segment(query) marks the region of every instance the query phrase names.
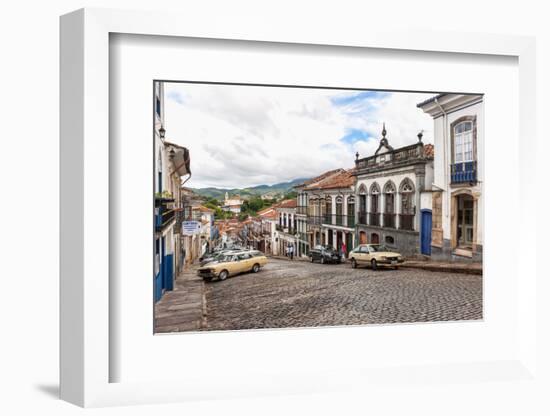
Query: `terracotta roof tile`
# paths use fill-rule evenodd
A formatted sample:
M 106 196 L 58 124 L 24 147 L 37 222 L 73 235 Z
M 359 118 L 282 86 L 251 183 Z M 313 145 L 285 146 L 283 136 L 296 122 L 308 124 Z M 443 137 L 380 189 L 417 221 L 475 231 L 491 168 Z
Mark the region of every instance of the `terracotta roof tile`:
M 297 200 L 295 199 L 289 199 L 282 201 L 275 205 L 274 206 L 274 207 L 279 208 L 296 208 L 297 204 Z
M 319 176 L 320 179 L 312 183 L 304 188 L 304 190 L 327 189 L 347 188 L 353 186 L 355 179 L 353 175 L 354 169 L 344 170 L 346 169 L 338 169 L 331 171 L 327 172 Z
M 424 153 L 426 157 L 434 157 L 434 145 L 432 144 L 427 144 L 425 145 L 424 146 Z
M 314 184 L 319 182 L 327 178 L 344 170 L 345 169 L 339 168 L 338 169 L 334 169 L 326 172 L 318 176 L 313 178 L 306 181 L 301 184 L 295 186 L 293 187 L 311 186 Z

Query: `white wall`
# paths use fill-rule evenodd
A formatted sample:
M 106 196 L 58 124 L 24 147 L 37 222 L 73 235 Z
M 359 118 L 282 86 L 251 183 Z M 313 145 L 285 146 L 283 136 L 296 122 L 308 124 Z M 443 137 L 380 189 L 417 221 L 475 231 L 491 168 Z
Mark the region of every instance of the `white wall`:
M 477 160 L 478 178 L 479 184 L 474 187 L 469 187 L 472 191 L 481 193 L 481 197 L 478 201 L 478 218 L 477 237 L 477 243 L 483 244 L 484 205 L 483 184 L 484 186 L 484 162 L 485 158 L 484 149 L 484 144 L 485 140 L 484 133 L 484 119 L 483 102 L 448 114 L 447 118 L 442 116 L 434 120 L 434 140 L 436 152 L 434 163 L 434 183 L 437 187 L 447 190 L 443 194 L 442 204 L 443 226 L 443 239 L 451 239 L 451 192 L 461 188 L 459 187 L 450 188 L 450 172 L 449 168 L 452 162 L 451 157 L 451 132 L 450 127 L 454 121 L 464 116 L 476 116 L 477 130 Z

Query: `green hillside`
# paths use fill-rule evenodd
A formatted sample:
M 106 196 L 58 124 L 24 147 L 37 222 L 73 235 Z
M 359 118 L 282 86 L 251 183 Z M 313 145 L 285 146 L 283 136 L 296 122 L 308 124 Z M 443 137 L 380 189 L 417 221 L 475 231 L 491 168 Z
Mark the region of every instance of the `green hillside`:
M 308 179 L 305 178 L 300 178 L 287 182 L 283 182 L 271 185 L 260 185 L 248 188 L 217 188 L 213 187 L 201 188 L 191 188 L 196 193 L 203 196 L 211 198 L 215 198 L 219 200 L 224 200 L 226 191 L 231 195 L 239 194 L 238 195 L 245 199 L 255 196 L 261 196 L 270 193 L 285 194 L 290 192 L 294 186 L 302 183 Z

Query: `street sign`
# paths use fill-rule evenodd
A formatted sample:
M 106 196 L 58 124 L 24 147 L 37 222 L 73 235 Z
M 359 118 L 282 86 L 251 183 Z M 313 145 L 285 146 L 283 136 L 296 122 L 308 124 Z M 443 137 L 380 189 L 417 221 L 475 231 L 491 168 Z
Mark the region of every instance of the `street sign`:
M 198 221 L 183 221 L 182 224 L 182 234 L 185 235 L 194 235 L 200 233 L 201 229 L 201 223 Z

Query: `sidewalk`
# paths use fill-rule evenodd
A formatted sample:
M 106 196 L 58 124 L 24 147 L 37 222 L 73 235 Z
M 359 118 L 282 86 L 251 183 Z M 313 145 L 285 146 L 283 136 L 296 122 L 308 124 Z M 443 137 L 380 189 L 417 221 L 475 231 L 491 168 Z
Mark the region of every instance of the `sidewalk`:
M 198 276 L 196 272 L 198 265 L 191 265 L 180 273 L 175 282 L 175 286 L 173 291 L 165 292 L 162 298 L 155 306 L 155 333 L 161 333 L 185 331 L 205 329 L 207 325 L 206 318 L 206 305 L 204 293 L 204 284 L 203 279 Z
M 445 262 L 425 260 L 426 261 L 418 260 L 407 260 L 399 267 L 421 269 L 431 271 L 435 271 L 453 273 L 475 274 L 482 275 L 483 271 L 482 264 L 478 263 Z
M 482 275 L 482 264 L 480 263 L 443 262 L 424 260 L 407 260 L 399 267 L 420 269 L 430 271 L 435 271 L 451 273 L 456 273 L 475 274 Z M 275 258 L 275 259 L 291 261 L 289 257 L 283 256 L 268 255 L 268 258 Z M 310 257 L 294 257 L 294 261 L 301 261 L 310 262 Z M 349 263 L 349 260 L 346 260 L 342 263 Z
M 267 258 L 272 258 L 280 260 L 295 261 L 304 261 L 309 262 L 311 258 L 307 257 L 302 257 L 294 256 L 293 260 L 289 259 L 291 258 L 287 256 L 273 255 L 266 255 Z

